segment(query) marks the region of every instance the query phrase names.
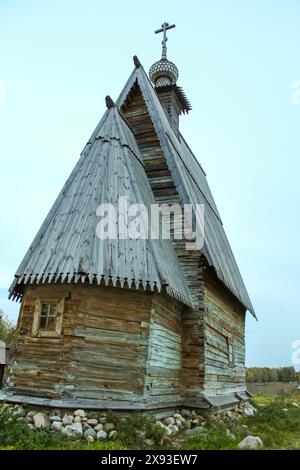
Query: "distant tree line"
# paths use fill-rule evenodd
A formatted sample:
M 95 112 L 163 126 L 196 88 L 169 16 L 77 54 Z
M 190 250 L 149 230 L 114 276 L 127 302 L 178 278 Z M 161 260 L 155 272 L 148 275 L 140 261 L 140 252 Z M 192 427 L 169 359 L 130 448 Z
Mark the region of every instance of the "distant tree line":
M 276 368 L 258 367 L 247 368 L 247 382 L 249 383 L 280 382 L 300 382 L 300 372 L 298 372 L 292 367 L 280 367 Z

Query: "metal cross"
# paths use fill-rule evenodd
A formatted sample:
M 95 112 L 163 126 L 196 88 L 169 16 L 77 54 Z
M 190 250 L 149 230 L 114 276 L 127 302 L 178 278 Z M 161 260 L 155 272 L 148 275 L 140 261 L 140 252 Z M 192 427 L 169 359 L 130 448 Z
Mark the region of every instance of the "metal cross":
M 156 34 L 163 32 L 162 51 L 162 58 L 167 58 L 167 46 L 166 44 L 168 39 L 166 34 L 167 30 L 171 29 L 175 27 L 175 24 L 171 25 L 169 25 L 169 23 L 164 22 L 161 26 L 161 28 L 155 31 L 155 35 Z

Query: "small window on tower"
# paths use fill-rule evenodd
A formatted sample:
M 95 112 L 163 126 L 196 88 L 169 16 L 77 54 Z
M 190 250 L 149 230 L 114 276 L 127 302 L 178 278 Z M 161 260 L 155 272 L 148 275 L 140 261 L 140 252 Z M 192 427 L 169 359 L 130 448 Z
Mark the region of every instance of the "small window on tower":
M 41 301 L 38 297 L 35 301 L 35 306 L 32 327 L 32 336 L 49 337 L 60 337 L 62 330 L 64 307 L 64 298 L 53 302 L 48 300 Z
M 43 303 L 42 306 L 41 310 L 39 326 L 39 330 L 55 331 L 56 327 L 57 311 L 57 304 L 49 303 Z

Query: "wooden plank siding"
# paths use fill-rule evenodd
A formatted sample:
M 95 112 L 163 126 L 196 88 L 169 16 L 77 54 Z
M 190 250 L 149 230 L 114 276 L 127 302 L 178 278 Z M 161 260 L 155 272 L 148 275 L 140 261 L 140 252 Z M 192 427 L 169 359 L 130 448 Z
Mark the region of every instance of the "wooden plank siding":
M 32 286 L 27 288 L 21 307 L 19 334 L 16 341 L 15 352 L 12 362 L 8 388 L 14 393 L 35 396 L 68 399 L 75 399 L 82 402 L 90 400 L 129 402 L 142 401 L 147 360 L 148 348 L 149 325 L 152 297 L 151 293 L 116 288 L 79 285 L 75 286 L 66 285 L 50 286 L 46 285 L 36 287 Z M 32 325 L 35 301 L 36 297 L 50 301 L 56 302 L 65 297 L 65 307 L 62 334 L 60 338 L 32 337 Z
M 158 402 L 173 403 L 171 404 L 181 403 L 181 368 L 182 358 L 181 335 L 181 320 L 182 304 L 165 296 L 154 295 L 152 304 L 150 321 L 149 342 L 146 383 L 145 381 L 147 402 L 153 404 Z
M 194 402 L 198 400 L 199 392 L 204 386 L 204 339 L 203 320 L 204 316 L 202 295 L 203 291 L 202 284 L 202 269 L 198 251 L 187 251 L 184 246 L 185 240 L 173 240 L 174 248 L 186 280 L 195 309 L 184 308 L 182 315 L 182 323 L 181 327 L 182 345 L 181 393 L 183 398 Z M 145 170 L 157 204 L 169 204 L 182 203 L 166 159 L 140 89 L 136 84 L 122 107 L 126 118 L 134 132 L 145 166 Z
M 207 397 L 223 395 L 245 390 L 245 349 L 244 340 L 245 310 L 227 290 L 206 273 L 201 264 L 195 262 L 194 268 L 197 275 L 199 308 L 193 310 L 164 294 L 109 287 L 83 285 L 31 286 L 27 288 L 21 307 L 18 335 L 16 339 L 15 351 L 10 366 L 9 382 L 6 391 L 19 395 L 77 403 L 104 407 L 137 408 L 144 406 L 156 407 L 181 405 L 201 406 L 201 398 L 204 393 Z M 62 335 L 58 338 L 36 337 L 31 334 L 36 296 L 42 301 L 58 302 L 65 297 L 65 308 L 63 316 Z M 234 339 L 234 367 L 229 367 L 227 337 Z
M 183 308 L 181 329 L 182 333 L 182 351 L 181 390 L 183 402 L 192 406 L 201 402 L 203 395 L 210 396 L 229 394 L 236 391 L 245 390 L 245 347 L 244 340 L 245 308 L 228 290 L 221 282 L 205 274 L 208 266 L 203 256 L 199 256 L 199 252 L 186 251 L 183 240 L 173 242 L 175 250 L 187 283 L 195 309 Z M 133 130 L 145 165 L 145 170 L 157 203 L 165 203 L 171 205 L 175 203 L 182 203 L 181 197 L 177 189 L 148 110 L 140 89 L 136 82 L 124 103 L 122 108 L 126 118 Z M 231 368 L 228 363 L 228 351 L 227 338 L 232 338 L 234 342 L 235 366 Z
M 66 254 L 66 247 L 72 245 L 77 258 L 84 244 L 84 257 L 77 260 L 76 276 L 72 278 L 68 264 L 63 279 L 59 273 L 48 282 L 47 278 L 31 276 L 29 269 L 18 295 L 24 292 L 20 312 L 14 353 L 6 373 L 6 391 L 26 402 L 27 396 L 38 403 L 48 399 L 60 404 L 71 403 L 77 407 L 135 409 L 170 407 L 182 405 L 200 407 L 215 404 L 221 406 L 239 399 L 233 394 L 245 391 L 245 306 L 254 314 L 253 308 L 243 285 L 203 172 L 181 135 L 173 132 L 153 90 L 144 77 L 142 70 L 136 70 L 137 77 L 122 102 L 121 110 L 110 110 L 110 126 L 97 128 L 88 145 L 97 157 L 91 167 L 90 176 L 98 167 L 94 188 L 96 194 L 104 180 L 107 187 L 103 192 L 118 196 L 124 174 L 134 189 L 132 202 L 137 201 L 138 190 L 144 202 L 162 204 L 205 203 L 205 241 L 202 253 L 186 249 L 184 240 L 175 240 L 172 226 L 168 250 L 163 243 L 157 247 L 148 243 L 137 248 L 126 257 L 123 249 L 130 242 L 103 245 L 90 267 L 89 275 L 85 277 L 84 261 L 89 259 L 89 243 L 82 243 L 80 233 L 76 231 L 78 245 L 68 237 L 72 231 L 62 222 L 67 237 L 61 250 L 63 263 L 73 263 L 72 250 Z M 32 331 L 36 303 L 60 303 L 63 298 L 64 304 L 61 332 L 55 337 L 40 336 Z M 104 160 L 98 159 L 97 146 L 102 139 L 104 148 L 111 148 L 105 158 L 108 171 L 104 173 L 99 172 Z M 72 220 L 73 207 L 62 192 L 62 205 Z M 109 268 L 102 270 L 95 276 L 94 271 L 101 263 Z M 122 285 L 120 281 L 121 265 L 126 267 Z M 110 259 L 115 267 L 115 277 L 112 281 Z M 50 265 L 55 264 L 51 249 L 48 253 Z M 229 344 L 233 344 L 233 362 L 229 356 Z M 122 135 L 108 133 L 119 128 L 123 129 Z M 83 184 L 83 177 L 78 174 L 79 185 Z M 79 194 L 76 182 L 73 196 Z M 59 247 L 61 237 L 55 237 Z M 143 267 L 140 275 L 140 263 Z
M 245 390 L 246 386 L 245 381 L 245 309 L 230 292 L 211 276 L 208 273 L 204 275 L 204 292 L 205 314 L 204 324 L 205 346 L 205 378 L 204 391 L 208 396 L 215 395 L 221 395 Z M 230 365 L 229 361 L 228 346 L 228 340 L 233 342 L 234 360 L 234 364 Z

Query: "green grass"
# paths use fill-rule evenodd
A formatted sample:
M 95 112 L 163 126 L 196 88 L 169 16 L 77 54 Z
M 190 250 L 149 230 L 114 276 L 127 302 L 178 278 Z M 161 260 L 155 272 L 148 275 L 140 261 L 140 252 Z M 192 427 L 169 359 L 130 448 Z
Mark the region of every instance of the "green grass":
M 207 435 L 200 435 L 184 443 L 181 448 L 188 450 L 197 450 L 215 449 L 219 450 L 226 449 L 235 449 L 237 445 L 245 436 L 242 429 L 243 424 L 248 426 L 247 435 L 259 436 L 263 442 L 265 450 L 272 449 L 300 449 L 300 400 L 297 394 L 293 394 L 283 397 L 258 395 L 251 401 L 258 411 L 255 417 L 244 418 L 237 423 L 235 428 L 230 427 L 236 437 L 235 441 L 230 441 L 226 435 L 222 427 L 215 427 L 210 429 Z M 299 403 L 299 408 L 293 405 L 292 403 Z
M 14 449 L 19 450 L 47 450 L 45 449 L 79 450 L 83 449 L 90 450 L 113 450 L 118 449 L 123 450 L 127 447 L 122 443 L 117 440 L 113 441 L 95 441 L 95 443 L 88 445 L 82 440 L 75 441 L 60 433 L 55 433 L 44 430 L 32 430 L 25 424 L 16 420 L 8 409 L 0 408 L 0 450 L 10 450 Z
M 223 450 L 236 449 L 237 444 L 242 439 L 237 439 L 231 440 L 226 434 L 226 426 L 216 426 L 209 429 L 207 433 L 204 433 L 189 439 L 183 444 L 179 448 L 182 450 Z
M 291 394 L 284 397 L 259 395 L 255 396 L 252 401 L 258 412 L 255 417 L 243 418 L 233 423 L 230 419 L 223 418 L 224 423 L 219 424 L 208 421 L 205 432 L 192 437 L 187 436 L 182 432 L 171 438 L 164 438 L 164 434 L 161 428 L 153 423 L 148 415 L 136 413 L 126 420 L 120 419 L 115 413 L 109 418 L 117 424 L 118 436 L 116 440 L 96 441 L 89 445 L 82 439 L 75 441 L 64 435 L 47 431 L 29 429 L 27 425 L 13 418 L 9 410 L 0 408 L 0 449 L 5 450 L 17 449 L 24 450 L 28 449 L 97 450 L 155 449 L 208 450 L 236 449 L 239 442 L 247 435 L 260 436 L 264 444 L 264 449 L 300 449 L 300 395 Z M 152 439 L 152 445 L 145 443 L 145 439 Z M 228 428 L 234 436 L 228 435 Z M 299 408 L 292 404 L 298 402 Z M 242 425 L 248 426 L 246 432 Z
M 253 400 L 253 404 L 259 409 L 256 417 L 247 419 L 247 423 L 252 434 L 260 436 L 266 449 L 300 449 L 300 401 L 298 395 L 292 395 L 284 397 L 256 396 Z M 298 403 L 299 408 L 293 405 L 292 403 Z

